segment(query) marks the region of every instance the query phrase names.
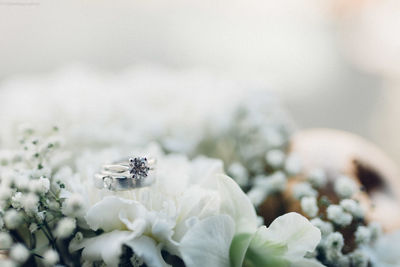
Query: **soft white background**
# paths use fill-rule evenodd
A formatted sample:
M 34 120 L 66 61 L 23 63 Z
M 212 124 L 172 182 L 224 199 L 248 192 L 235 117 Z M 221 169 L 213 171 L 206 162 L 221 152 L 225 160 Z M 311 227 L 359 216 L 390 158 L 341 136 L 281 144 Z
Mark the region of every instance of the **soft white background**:
M 187 1 L 181 0 L 163 1 L 151 0 L 141 1 L 123 0 L 109 1 L 71 0 L 67 1 L 45 0 L 0 0 L 0 85 L 27 76 L 53 72 L 67 66 L 73 68 L 78 64 L 110 73 L 118 73 L 134 66 L 155 65 L 178 70 L 192 70 L 209 73 L 234 81 L 247 82 L 253 86 L 273 90 L 280 96 L 298 124 L 303 127 L 332 127 L 354 132 L 373 140 L 400 162 L 399 121 L 399 62 L 400 44 L 398 30 L 400 26 L 400 7 L 395 0 L 376 1 L 372 0 L 321 1 L 317 0 L 255 0 Z

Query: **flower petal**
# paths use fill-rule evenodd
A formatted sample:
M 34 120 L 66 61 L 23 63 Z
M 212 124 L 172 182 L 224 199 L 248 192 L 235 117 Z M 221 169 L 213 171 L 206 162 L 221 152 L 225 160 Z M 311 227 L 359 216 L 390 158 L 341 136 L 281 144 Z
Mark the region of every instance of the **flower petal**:
M 228 215 L 218 215 L 216 216 L 209 217 L 195 224 L 186 234 L 181 241 L 180 248 L 181 256 L 184 262 L 187 267 L 208 266 L 219 267 L 230 266 L 229 255 L 229 250 L 233 237 L 235 229 L 234 222 Z
M 257 216 L 254 207 L 251 203 L 250 200 L 233 179 L 225 175 L 216 175 L 219 182 L 219 187 L 218 189 L 222 198 L 221 203 L 221 212 L 229 215 L 233 218 L 236 224 L 236 232 L 239 233 L 244 232 L 248 232 L 253 233 L 257 228 Z
M 301 258 L 308 252 L 313 252 L 320 241 L 321 237 L 320 230 L 312 225 L 305 217 L 297 213 L 292 212 L 281 216 L 274 220 L 268 228 L 262 234 L 265 239 L 272 243 L 279 244 L 283 244 L 287 246 L 286 258 L 291 259 Z
M 145 213 L 144 207 L 139 203 L 137 201 L 124 199 L 118 197 L 112 196 L 107 196 L 89 209 L 85 217 L 86 220 L 91 229 L 95 230 L 102 229 L 105 231 L 118 230 L 125 230 L 128 226 L 120 218 L 120 213 L 123 212 L 124 213 L 123 218 L 129 218 L 131 222 L 136 218 L 143 218 Z
M 118 266 L 119 260 L 120 255 L 122 251 L 122 246 L 125 242 L 131 238 L 130 231 L 120 231 L 116 230 L 111 232 L 103 234 L 99 236 L 83 240 L 82 242 L 78 243 L 71 243 L 69 250 L 74 251 L 84 248 L 82 252 L 82 259 L 90 261 L 98 261 L 102 260 L 109 266 Z
M 142 236 L 136 239 L 124 243 L 128 246 L 132 248 L 133 252 L 145 262 L 147 266 L 154 267 L 164 267 L 171 266 L 166 263 L 162 257 L 161 252 L 161 245 L 156 245 L 156 242 L 152 239 L 146 236 Z

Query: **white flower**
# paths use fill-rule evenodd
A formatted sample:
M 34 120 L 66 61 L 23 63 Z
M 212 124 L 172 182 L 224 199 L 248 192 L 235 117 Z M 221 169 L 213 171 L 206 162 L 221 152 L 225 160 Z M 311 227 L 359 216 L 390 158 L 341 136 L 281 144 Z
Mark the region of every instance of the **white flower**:
M 23 245 L 19 243 L 14 245 L 13 245 L 10 250 L 10 258 L 18 262 L 23 263 L 29 258 L 30 254 L 29 250 Z
M 0 232 L 0 250 L 9 249 L 11 246 L 13 241 L 11 237 L 8 233 L 4 232 Z
M 48 249 L 43 255 L 43 262 L 44 262 L 46 266 L 53 266 L 59 261 L 59 257 L 58 253 L 54 250 L 52 249 Z
M 369 256 L 364 251 L 360 250 L 356 250 L 350 255 L 352 263 L 352 266 L 357 267 L 367 267 L 369 263 Z
M 273 150 L 268 151 L 265 156 L 266 161 L 270 166 L 274 168 L 278 168 L 282 166 L 284 164 L 285 158 L 285 153 L 281 150 L 277 149 L 273 149 Z
M 29 186 L 30 191 L 40 194 L 44 194 L 48 192 L 50 188 L 50 181 L 49 179 L 42 176 L 38 179 L 35 179 L 30 181 Z
M 371 241 L 371 231 L 368 227 L 364 226 L 359 226 L 356 231 L 355 234 L 355 240 L 358 244 L 362 245 L 367 244 Z
M 314 187 L 319 188 L 324 187 L 326 184 L 328 180 L 327 181 L 327 176 L 324 170 L 322 169 L 313 169 L 308 175 L 308 180 Z
M 73 194 L 72 194 L 63 202 L 62 207 L 62 213 L 67 216 L 75 217 L 79 217 L 85 215 L 83 214 L 84 210 L 84 198 L 79 194 L 75 193 Z
M 157 180 L 151 186 L 126 192 L 119 192 L 115 193 L 103 191 L 106 196 L 89 208 L 85 217 L 87 223 L 92 230 L 102 229 L 105 233 L 93 238 L 85 239 L 81 242 L 74 242 L 70 245 L 72 250 L 83 248 L 82 256 L 84 260 L 93 261 L 102 260 L 109 265 L 118 265 L 123 243 L 128 246 L 149 266 L 167 266 L 161 255 L 161 250 L 167 250 L 170 254 L 179 256 L 188 267 L 195 266 L 229 266 L 229 250 L 232 239 L 235 233 L 254 231 L 257 226 L 257 219 L 254 208 L 247 197 L 233 180 L 223 174 L 221 161 L 200 158 L 190 162 L 184 157 L 175 155 L 165 156 L 159 155 L 157 159 Z
M 21 214 L 17 211 L 14 209 L 10 209 L 5 212 L 4 219 L 5 226 L 9 229 L 15 229 L 23 222 L 23 218 Z
M 357 189 L 357 185 L 356 184 L 353 180 L 348 177 L 343 175 L 344 176 L 339 177 L 335 180 L 334 187 L 336 194 L 342 198 L 350 198 L 353 196 Z
M 22 208 L 22 206 L 23 194 L 20 192 L 18 192 L 14 194 L 11 199 L 11 204 L 13 208 L 18 209 Z
M 326 257 L 327 257 L 327 260 L 331 262 L 339 260 L 343 256 L 341 252 L 342 249 L 344 245 L 344 240 L 342 234 L 338 232 L 334 232 L 334 233 L 329 234 L 325 240 L 324 244 Z
M 290 262 L 290 266 L 296 267 L 301 266 L 308 266 L 312 267 L 323 266 L 316 261 L 304 258 L 306 254 L 314 251 L 321 239 L 321 234 L 318 228 L 314 227 L 307 219 L 299 214 L 292 212 L 279 217 L 273 221 L 269 227 L 262 226 L 253 234 L 247 234 L 237 235 L 234 240 L 231 249 L 231 254 L 233 255 L 232 262 L 232 267 L 241 267 L 244 261 L 249 261 L 254 265 L 253 261 L 262 262 L 263 258 L 275 259 L 278 263 Z M 250 258 L 246 258 L 246 255 L 254 255 Z
M 38 207 L 39 197 L 34 193 L 29 193 L 25 195 L 24 195 L 22 199 L 22 205 L 24 209 L 27 213 L 33 213 L 38 211 Z
M 0 200 L 6 200 L 12 196 L 12 192 L 11 188 L 7 185 L 5 185 L 1 184 L 0 187 Z
M 302 164 L 299 156 L 295 154 L 291 154 L 286 158 L 285 165 L 285 170 L 291 177 L 300 173 L 302 169 Z
M 332 204 L 327 209 L 327 217 L 336 224 L 338 225 L 345 226 L 349 225 L 352 221 L 352 215 L 344 211 L 342 207 L 341 206 Z
M 60 238 L 66 238 L 70 236 L 71 236 L 76 227 L 76 220 L 72 218 L 66 217 L 64 217 L 59 221 L 55 230 L 55 235 Z
M 308 215 L 310 217 L 315 217 L 317 214 L 319 210 L 317 203 L 317 201 L 315 197 L 305 197 L 301 198 L 301 207 L 304 213 Z

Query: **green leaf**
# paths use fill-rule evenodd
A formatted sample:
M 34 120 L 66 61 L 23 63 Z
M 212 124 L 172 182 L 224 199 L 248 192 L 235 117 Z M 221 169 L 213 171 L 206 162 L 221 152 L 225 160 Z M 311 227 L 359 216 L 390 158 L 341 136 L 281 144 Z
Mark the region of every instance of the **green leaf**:
M 230 256 L 231 266 L 234 267 L 239 267 L 243 266 L 244 259 L 248 248 L 253 237 L 253 234 L 246 233 L 242 233 L 235 236 L 234 237 L 231 244 L 230 251 Z

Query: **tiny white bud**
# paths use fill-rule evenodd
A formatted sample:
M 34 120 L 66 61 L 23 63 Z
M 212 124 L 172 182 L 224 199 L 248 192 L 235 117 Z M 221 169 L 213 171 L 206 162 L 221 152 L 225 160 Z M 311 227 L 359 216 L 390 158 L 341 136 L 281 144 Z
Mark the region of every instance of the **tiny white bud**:
M 59 257 L 58 253 L 54 250 L 52 249 L 48 249 L 43 255 L 43 262 L 44 262 L 46 266 L 53 266 L 59 261 Z
M 382 227 L 380 223 L 376 222 L 370 222 L 368 226 L 371 232 L 371 241 L 375 241 L 381 236 L 382 232 Z
M 22 208 L 22 206 L 23 194 L 20 192 L 18 192 L 13 195 L 15 196 L 12 196 L 11 200 L 11 204 L 13 208 L 18 209 L 18 210 Z
M 257 206 L 261 204 L 267 196 L 267 194 L 268 194 L 266 189 L 259 187 L 253 187 L 252 189 L 247 192 L 247 195 L 250 200 L 254 206 Z
M 281 150 L 277 149 L 273 149 L 273 150 L 268 151 L 265 156 L 265 157 L 267 164 L 274 168 L 278 168 L 282 166 L 284 164 L 285 158 L 285 153 Z
M 68 237 L 72 234 L 75 229 L 76 225 L 76 220 L 72 218 L 66 217 L 64 217 L 59 221 L 55 230 L 55 235 L 60 238 L 63 239 Z
M 325 171 L 322 169 L 314 169 L 309 173 L 308 178 L 309 181 L 314 187 L 319 188 L 324 187 L 327 183 L 327 177 Z
M 290 176 L 294 176 L 300 173 L 302 169 L 302 164 L 300 158 L 295 154 L 291 154 L 286 158 L 285 165 L 285 170 Z
M 29 186 L 30 191 L 36 193 L 40 194 L 44 194 L 48 192 L 50 188 L 50 183 L 49 179 L 42 176 L 39 179 L 31 180 Z
M 23 222 L 23 218 L 21 214 L 17 211 L 15 209 L 11 209 L 7 211 L 6 211 L 4 216 L 4 220 L 5 224 L 8 229 L 15 229 Z
M 28 194 L 24 196 L 22 200 L 22 204 L 24 209 L 27 213 L 33 213 L 38 211 L 38 206 L 39 198 L 36 194 L 32 193 L 28 193 Z
M 331 249 L 335 251 L 341 251 L 344 245 L 344 239 L 341 233 L 337 232 L 335 232 L 328 235 L 325 241 L 325 245 L 327 249 Z
M 369 256 L 364 252 L 360 250 L 355 250 L 351 255 L 352 266 L 357 267 L 367 267 L 369 263 Z
M 301 198 L 301 207 L 304 213 L 310 217 L 315 217 L 318 213 L 319 210 L 316 199 L 315 197 L 305 197 Z
M 371 232 L 369 228 L 365 226 L 359 226 L 356 231 L 355 234 L 355 241 L 359 244 L 363 245 L 367 245 L 371 240 Z
M 84 202 L 83 197 L 79 194 L 72 194 L 66 199 L 65 200 L 62 205 L 62 213 L 67 216 L 74 217 L 84 216 L 83 215 L 83 210 Z
M 334 189 L 337 195 L 342 198 L 350 198 L 353 196 L 357 189 L 357 185 L 356 184 L 353 180 L 346 176 L 340 176 L 342 177 L 338 177 L 334 185 Z
M 36 223 L 32 223 L 29 225 L 29 229 L 31 233 L 33 233 L 37 231 L 38 229 L 38 225 Z
M 5 200 L 9 199 L 12 195 L 12 191 L 10 187 L 6 185 L 3 185 L 3 183 L 0 187 L 0 198 L 1 200 Z
M 13 245 L 10 250 L 10 258 L 20 263 L 25 263 L 28 258 L 29 258 L 30 254 L 29 250 L 23 245 L 19 243 L 14 245 Z
M 362 218 L 364 215 L 364 213 L 359 203 L 352 199 L 344 199 L 340 201 L 340 205 L 343 209 L 351 214 L 355 217 L 358 218 Z
M 247 170 L 242 164 L 238 162 L 235 162 L 231 164 L 228 169 L 228 172 L 237 183 L 241 186 L 247 185 L 248 183 L 248 177 L 249 175 Z
M 6 232 L 0 232 L 0 250 L 2 250 L 9 249 L 11 246 L 13 241 L 10 235 Z
M 352 215 L 344 211 L 342 207 L 338 205 L 330 205 L 327 209 L 327 217 L 336 224 L 342 226 L 346 226 L 352 223 Z

